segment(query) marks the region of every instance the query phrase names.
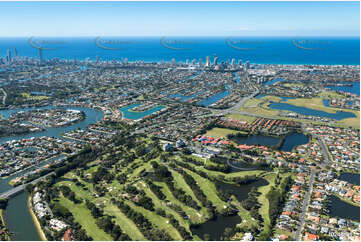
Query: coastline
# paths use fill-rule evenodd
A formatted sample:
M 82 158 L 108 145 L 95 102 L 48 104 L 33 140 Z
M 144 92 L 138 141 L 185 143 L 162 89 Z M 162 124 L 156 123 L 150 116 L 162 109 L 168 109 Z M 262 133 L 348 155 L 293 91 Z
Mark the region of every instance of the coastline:
M 36 227 L 39 234 L 42 240 L 43 241 L 47 241 L 47 239 L 45 235 L 37 218 L 34 212 L 33 211 L 31 204 L 31 198 L 28 194 L 28 208 L 33 220 L 35 227 Z

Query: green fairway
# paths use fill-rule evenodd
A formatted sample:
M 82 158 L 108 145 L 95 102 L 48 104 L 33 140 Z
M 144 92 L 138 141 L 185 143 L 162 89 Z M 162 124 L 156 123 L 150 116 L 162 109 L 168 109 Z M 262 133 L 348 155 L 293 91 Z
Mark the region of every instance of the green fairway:
M 95 220 L 92 216 L 90 212 L 86 207 L 84 203 L 79 204 L 75 204 L 71 201 L 63 197 L 60 197 L 59 200 L 60 204 L 69 209 L 69 211 L 73 214 L 75 221 L 76 221 L 86 230 L 87 234 L 93 238 L 94 240 L 101 241 L 108 240 L 112 240 L 111 236 L 107 234 L 101 229 L 96 225 L 96 221 Z
M 127 218 L 119 209 L 119 208 L 114 205 L 109 205 L 109 204 L 105 206 L 104 211 L 105 213 L 110 215 L 111 216 L 115 216 L 114 221 L 115 219 L 116 224 L 118 224 L 122 230 L 124 232 L 129 235 L 132 240 L 139 240 L 143 241 L 146 240 L 145 238 L 136 226 L 133 221 Z

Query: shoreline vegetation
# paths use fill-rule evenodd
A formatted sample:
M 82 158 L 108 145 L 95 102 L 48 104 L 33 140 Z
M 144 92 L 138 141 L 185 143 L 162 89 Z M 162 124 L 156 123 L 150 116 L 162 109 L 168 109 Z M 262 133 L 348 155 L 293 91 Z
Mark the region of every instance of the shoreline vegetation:
M 0 209 L 0 218 L 2 225 L 2 227 L 6 228 L 5 229 L 4 234 L 5 232 L 5 237 L 7 241 L 11 241 L 10 235 L 7 229 L 7 226 L 5 220 L 4 213 L 3 215 L 4 209 Z
M 45 235 L 37 218 L 32 208 L 31 202 L 31 198 L 29 194 L 28 196 L 28 208 L 33 220 L 33 221 L 38 233 L 40 236 L 42 240 L 43 241 L 47 241 L 47 239 Z

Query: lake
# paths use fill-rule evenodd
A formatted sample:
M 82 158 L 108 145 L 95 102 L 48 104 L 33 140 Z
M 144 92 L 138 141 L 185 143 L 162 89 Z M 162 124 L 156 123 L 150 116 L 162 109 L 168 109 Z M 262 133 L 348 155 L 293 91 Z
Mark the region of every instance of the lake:
M 220 240 L 226 228 L 233 228 L 242 221 L 241 217 L 237 215 L 229 216 L 223 216 L 219 215 L 214 219 L 208 221 L 204 223 L 191 228 L 192 233 L 198 235 L 202 240 L 207 233 L 209 235 L 211 240 Z M 247 198 L 249 193 L 254 186 L 256 188 L 270 184 L 264 179 L 261 179 L 256 181 L 249 184 L 243 185 L 239 185 L 226 183 L 218 181 L 216 182 L 216 186 L 220 188 L 225 191 L 230 191 L 237 199 L 240 202 Z
M 132 104 L 121 108 L 118 109 L 122 112 L 123 115 L 123 118 L 134 120 L 138 120 L 143 118 L 146 116 L 158 111 L 159 111 L 166 107 L 164 106 L 158 106 L 150 109 L 143 112 L 134 112 L 129 109 L 142 105 L 140 104 Z
M 332 194 L 329 198 L 329 204 L 330 216 L 332 217 L 336 217 L 353 220 L 357 222 L 360 222 L 360 207 L 354 206 L 348 203 L 341 200 L 337 197 L 333 195 Z
M 252 135 L 250 136 L 237 136 L 232 138 L 231 140 L 234 140 L 237 144 L 256 145 L 260 145 L 269 147 L 277 145 L 280 141 L 281 139 L 280 137 L 276 137 L 261 135 Z M 292 151 L 292 149 L 300 145 L 306 144 L 309 142 L 309 138 L 305 135 L 301 133 L 295 132 L 293 132 L 285 137 L 283 142 L 279 148 L 279 150 L 286 151 Z
M 295 132 L 285 137 L 284 141 L 279 149 L 283 151 L 288 151 L 288 152 L 292 151 L 293 148 L 296 147 L 300 145 L 307 144 L 309 141 L 309 137 L 303 134 L 296 132 Z
M 360 174 L 350 173 L 341 172 L 340 176 L 338 178 L 339 180 L 346 181 L 352 184 L 356 185 L 360 185 Z

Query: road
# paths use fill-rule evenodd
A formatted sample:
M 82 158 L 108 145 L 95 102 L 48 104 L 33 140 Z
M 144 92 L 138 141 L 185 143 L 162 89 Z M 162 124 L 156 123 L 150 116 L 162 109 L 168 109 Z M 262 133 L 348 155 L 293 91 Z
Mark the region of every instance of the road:
M 41 177 L 36 179 L 31 182 L 14 187 L 14 188 L 0 194 L 0 198 L 8 198 L 17 194 L 24 190 L 27 185 L 30 184 L 35 184 L 41 180 L 52 174 L 56 174 L 53 172 L 51 172 Z
M 300 241 L 301 232 L 304 225 L 305 220 L 305 216 L 309 202 L 312 190 L 313 182 L 316 169 L 312 169 L 311 172 L 308 189 L 304 198 L 303 204 L 299 220 L 299 224 L 298 228 L 295 233 L 295 236 L 294 240 L 296 241 Z
M 319 165 L 323 168 L 331 162 L 331 159 L 330 159 L 328 151 L 324 143 L 320 137 L 317 137 L 317 140 L 320 146 L 323 153 L 324 158 L 324 162 L 321 164 Z

